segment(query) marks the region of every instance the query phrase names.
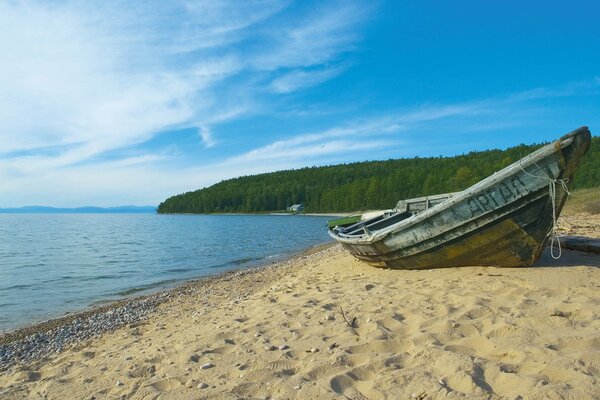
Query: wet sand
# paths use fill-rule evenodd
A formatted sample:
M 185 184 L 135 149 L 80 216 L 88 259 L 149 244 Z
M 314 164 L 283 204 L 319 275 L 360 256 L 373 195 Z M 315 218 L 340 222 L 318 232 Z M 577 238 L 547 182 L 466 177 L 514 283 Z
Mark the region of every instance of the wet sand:
M 0 374 L 0 399 L 113 399 L 117 398 L 150 399 L 246 398 L 299 399 L 426 399 L 589 399 L 600 398 L 600 259 L 599 255 L 566 250 L 558 261 L 546 254 L 533 268 L 467 267 L 417 271 L 376 269 L 354 259 L 336 245 L 324 248 L 272 266 L 193 283 L 171 292 L 148 318 L 67 347 L 63 351 L 33 362 L 14 366 Z M 600 215 L 576 214 L 560 220 L 565 233 L 600 238 Z

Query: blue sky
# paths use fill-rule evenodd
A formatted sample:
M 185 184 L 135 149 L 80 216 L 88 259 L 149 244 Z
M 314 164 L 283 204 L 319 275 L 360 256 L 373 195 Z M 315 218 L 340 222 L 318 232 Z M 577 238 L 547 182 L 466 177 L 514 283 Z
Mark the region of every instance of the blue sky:
M 290 168 L 402 157 L 452 155 L 471 151 L 552 140 L 584 124 L 595 133 L 600 132 L 600 3 L 593 1 L 332 1 L 224 1 L 0 1 L 0 193 L 0 208 L 27 205 L 77 206 L 154 205 L 171 195 L 204 187 L 226 178 Z

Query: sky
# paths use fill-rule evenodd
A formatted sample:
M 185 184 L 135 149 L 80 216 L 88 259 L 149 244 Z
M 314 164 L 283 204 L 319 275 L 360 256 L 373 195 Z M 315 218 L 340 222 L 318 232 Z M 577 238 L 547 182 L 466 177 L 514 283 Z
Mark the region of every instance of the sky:
M 595 134 L 600 134 L 600 1 L 449 1 L 435 0 L 305 1 L 238 0 L 175 1 L 0 1 L 0 207 L 43 205 L 60 207 L 138 205 L 156 205 L 171 195 L 203 188 L 224 179 L 270 171 L 371 160 L 423 156 L 449 156 L 479 150 L 550 141 L 585 124 Z

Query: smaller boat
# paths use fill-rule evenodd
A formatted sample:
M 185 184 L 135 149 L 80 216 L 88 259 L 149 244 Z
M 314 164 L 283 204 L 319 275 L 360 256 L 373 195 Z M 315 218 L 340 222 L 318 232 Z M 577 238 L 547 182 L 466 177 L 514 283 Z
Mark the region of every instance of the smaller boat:
M 582 127 L 545 146 L 463 191 L 400 201 L 394 209 L 380 212 L 371 218 L 342 221 L 331 220 L 329 234 L 356 257 L 376 266 L 409 269 L 481 265 L 494 266 L 527 266 L 533 264 L 540 256 L 549 239 L 554 242 L 556 221 L 568 196 L 568 185 L 582 157 L 590 147 L 591 135 L 588 127 Z
M 327 221 L 328 228 L 331 229 L 337 227 L 344 227 L 352 225 L 360 221 L 363 221 L 382 216 L 386 214 L 395 212 L 395 210 L 384 210 L 380 211 L 373 211 L 361 214 L 350 215 Z

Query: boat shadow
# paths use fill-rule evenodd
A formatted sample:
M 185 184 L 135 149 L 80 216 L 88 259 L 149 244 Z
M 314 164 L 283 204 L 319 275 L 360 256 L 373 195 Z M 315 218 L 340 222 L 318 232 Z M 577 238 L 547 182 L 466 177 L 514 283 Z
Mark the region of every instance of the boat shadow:
M 554 259 L 551 255 L 549 246 L 547 247 L 538 261 L 532 265 L 535 267 L 572 267 L 583 266 L 600 268 L 600 255 L 595 253 L 578 251 L 567 249 L 563 249 L 560 258 Z M 557 254 L 558 250 L 555 248 L 553 253 Z

